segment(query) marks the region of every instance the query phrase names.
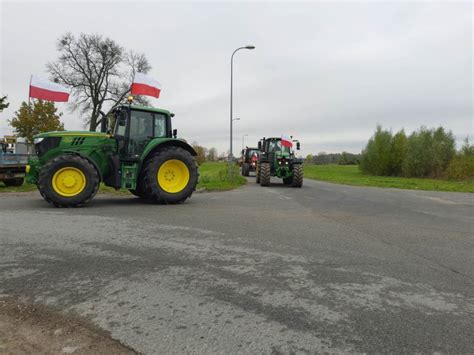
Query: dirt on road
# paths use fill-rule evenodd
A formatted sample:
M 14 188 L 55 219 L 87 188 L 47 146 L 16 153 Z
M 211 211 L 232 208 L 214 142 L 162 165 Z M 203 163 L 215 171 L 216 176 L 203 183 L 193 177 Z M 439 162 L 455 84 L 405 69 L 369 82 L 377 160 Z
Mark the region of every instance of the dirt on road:
M 0 303 L 0 354 L 29 354 L 33 353 L 52 354 L 104 354 L 108 353 L 119 354 L 135 354 L 135 352 L 112 339 L 110 334 L 83 321 L 72 315 L 66 316 L 42 306 L 34 306 L 19 304 L 10 299 L 2 299 Z

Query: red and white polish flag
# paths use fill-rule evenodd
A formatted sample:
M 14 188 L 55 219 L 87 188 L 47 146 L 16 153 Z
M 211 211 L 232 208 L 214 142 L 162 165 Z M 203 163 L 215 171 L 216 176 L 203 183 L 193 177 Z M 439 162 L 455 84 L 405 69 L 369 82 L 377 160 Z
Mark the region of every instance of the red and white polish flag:
M 282 135 L 281 138 L 281 142 L 282 146 L 291 148 L 293 145 L 291 137 L 284 135 Z
M 64 87 L 59 84 L 55 83 L 34 75 L 32 75 L 31 78 L 29 92 L 29 97 L 34 98 L 50 101 L 59 102 L 67 102 L 69 98 L 70 93 L 68 89 Z
M 151 96 L 157 98 L 159 98 L 161 90 L 161 84 L 157 81 L 150 77 L 142 73 L 137 72 L 133 80 L 131 88 L 131 95 L 142 95 Z

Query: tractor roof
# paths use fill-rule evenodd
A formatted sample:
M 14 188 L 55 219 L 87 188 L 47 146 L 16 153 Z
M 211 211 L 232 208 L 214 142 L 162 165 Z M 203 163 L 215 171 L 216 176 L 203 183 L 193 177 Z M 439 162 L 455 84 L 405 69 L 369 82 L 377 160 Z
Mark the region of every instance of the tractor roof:
M 134 110 L 138 110 L 151 112 L 155 112 L 164 114 L 169 115 L 171 114 L 171 112 L 167 110 L 159 108 L 151 107 L 136 105 L 131 105 L 130 108 Z M 126 105 L 121 105 L 121 107 L 129 108 L 128 107 L 130 106 Z

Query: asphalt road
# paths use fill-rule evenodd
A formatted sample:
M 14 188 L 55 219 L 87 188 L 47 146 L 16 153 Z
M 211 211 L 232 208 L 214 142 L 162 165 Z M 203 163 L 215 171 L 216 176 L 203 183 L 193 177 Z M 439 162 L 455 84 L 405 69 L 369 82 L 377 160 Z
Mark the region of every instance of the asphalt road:
M 85 209 L 54 209 L 44 202 L 37 193 L 0 195 L 0 295 L 17 297 L 23 301 L 51 305 L 64 312 L 73 311 L 88 318 L 128 346 L 145 353 L 201 353 L 378 352 L 407 353 L 419 352 L 474 353 L 474 195 L 352 187 L 305 180 L 304 187 L 297 189 L 274 185 L 268 188 L 257 186 L 252 177 L 248 185 L 230 192 L 196 194 L 184 205 L 164 206 L 144 204 L 134 197 L 99 196 Z

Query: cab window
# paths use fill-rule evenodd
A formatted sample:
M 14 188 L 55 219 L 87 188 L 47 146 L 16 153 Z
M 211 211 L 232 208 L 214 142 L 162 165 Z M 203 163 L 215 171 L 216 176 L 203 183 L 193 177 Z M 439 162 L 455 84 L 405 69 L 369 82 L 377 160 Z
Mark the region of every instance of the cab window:
M 166 116 L 162 114 L 156 113 L 153 115 L 155 116 L 154 123 L 154 137 L 165 137 L 166 135 Z
M 149 139 L 152 139 L 154 135 L 153 134 L 154 127 L 153 126 L 153 114 L 149 112 L 131 110 L 131 115 L 129 133 L 129 144 L 128 155 L 131 157 L 135 157 L 140 155 L 143 151 Z

